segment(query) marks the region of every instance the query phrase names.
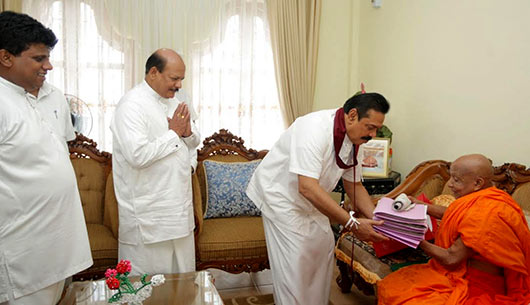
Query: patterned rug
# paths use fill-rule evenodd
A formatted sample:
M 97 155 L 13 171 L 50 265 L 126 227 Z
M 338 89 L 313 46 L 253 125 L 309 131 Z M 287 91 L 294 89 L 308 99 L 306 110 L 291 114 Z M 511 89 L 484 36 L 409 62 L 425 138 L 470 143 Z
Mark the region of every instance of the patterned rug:
M 274 305 L 274 301 L 273 296 L 272 294 L 268 294 L 264 295 L 260 295 L 243 297 L 238 297 L 226 299 L 223 299 L 224 304 L 227 305 Z

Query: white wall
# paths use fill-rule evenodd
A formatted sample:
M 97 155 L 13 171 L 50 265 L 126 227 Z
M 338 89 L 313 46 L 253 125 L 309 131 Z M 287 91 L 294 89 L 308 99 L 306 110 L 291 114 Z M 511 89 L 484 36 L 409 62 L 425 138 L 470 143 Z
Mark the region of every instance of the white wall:
M 373 9 L 369 0 L 354 0 L 355 4 L 349 12 L 351 18 L 360 20 L 358 31 L 358 66 L 350 65 L 350 73 L 366 83 L 368 90 L 382 93 L 391 102 L 391 110 L 385 122 L 394 132 L 392 147 L 394 151 L 393 168 L 405 175 L 416 165 L 422 161 L 432 159 L 452 160 L 463 154 L 479 152 L 491 158 L 496 166 L 506 162 L 517 162 L 530 166 L 530 17 L 530 2 L 523 0 L 504 1 L 492 0 L 439 0 L 425 1 L 383 0 L 383 8 Z M 330 74 L 343 74 L 337 58 L 328 57 L 318 64 L 326 68 L 319 70 L 318 81 Z M 325 108 L 323 97 L 333 93 L 333 81 L 325 81 L 318 85 L 316 106 Z M 323 14 L 322 23 L 323 30 L 333 24 L 345 14 L 338 7 L 339 15 Z M 331 47 L 321 35 L 321 48 L 330 54 L 332 48 L 350 48 L 350 53 L 356 53 L 353 46 L 335 44 Z M 342 34 L 344 39 L 356 35 L 354 26 L 351 32 Z M 344 91 L 345 84 L 336 81 L 338 91 Z M 329 107 L 339 105 L 330 101 Z
M 354 13 L 359 11 L 360 2 L 348 0 L 324 0 L 322 4 L 319 44 L 319 48 L 315 94 L 315 99 L 313 107 L 314 111 L 323 109 L 336 108 L 343 105 L 346 100 L 354 93 L 359 90 L 358 69 L 358 36 L 359 18 L 351 18 Z

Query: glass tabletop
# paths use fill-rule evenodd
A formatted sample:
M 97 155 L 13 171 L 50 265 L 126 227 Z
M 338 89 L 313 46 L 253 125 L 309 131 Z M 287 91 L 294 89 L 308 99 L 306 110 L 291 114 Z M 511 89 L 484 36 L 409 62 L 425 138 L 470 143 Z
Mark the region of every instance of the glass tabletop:
M 160 286 L 153 287 L 152 295 L 143 301 L 143 305 L 158 304 L 162 305 L 167 304 L 211 305 L 224 305 L 215 287 L 212 282 L 211 274 L 205 271 L 165 275 L 165 283 Z M 101 280 L 93 281 L 74 282 L 68 286 L 66 293 L 59 305 L 95 305 L 110 304 L 106 301 L 118 291 L 106 288 L 105 279 Z M 139 277 L 131 277 L 131 282 L 140 281 Z M 148 276 L 147 280 L 151 279 Z

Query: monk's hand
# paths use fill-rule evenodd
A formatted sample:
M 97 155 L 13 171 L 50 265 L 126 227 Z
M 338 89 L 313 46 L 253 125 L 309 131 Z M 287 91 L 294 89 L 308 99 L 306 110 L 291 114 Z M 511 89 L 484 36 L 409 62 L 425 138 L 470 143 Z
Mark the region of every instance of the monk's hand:
M 375 220 L 360 218 L 358 218 L 359 223 L 358 227 L 353 226 L 352 233 L 356 235 L 356 237 L 363 241 L 371 241 L 375 242 L 380 241 L 389 240 L 389 238 L 375 231 L 373 228 L 374 225 L 382 225 L 384 221 L 380 220 L 377 221 Z

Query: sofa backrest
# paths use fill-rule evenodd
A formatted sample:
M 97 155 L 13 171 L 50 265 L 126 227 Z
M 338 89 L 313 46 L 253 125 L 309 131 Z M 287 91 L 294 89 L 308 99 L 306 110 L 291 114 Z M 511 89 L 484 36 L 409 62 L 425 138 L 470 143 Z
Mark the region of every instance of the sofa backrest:
M 203 163 L 204 160 L 210 160 L 224 162 L 246 162 L 264 158 L 268 151 L 267 150 L 257 151 L 253 149 L 247 149 L 244 145 L 244 141 L 239 137 L 235 136 L 226 129 L 220 129 L 220 130 L 204 140 L 203 143 L 203 147 L 198 150 L 198 163 L 196 171 L 196 175 L 199 186 L 202 205 L 202 211 L 205 211 L 205 205 L 207 201 L 207 193 L 206 180 Z
M 97 149 L 97 143 L 81 134 L 77 134 L 76 139 L 68 143 L 70 153 L 70 157 L 76 176 L 85 218 L 86 224 L 103 224 L 110 228 L 116 237 L 118 229 L 118 224 L 117 203 L 114 194 L 112 179 L 112 155 L 107 152 L 102 152 Z
M 94 223 L 103 224 L 104 205 L 105 189 L 106 181 L 105 164 L 89 158 L 77 158 L 71 160 L 75 172 L 82 205 L 86 223 Z

